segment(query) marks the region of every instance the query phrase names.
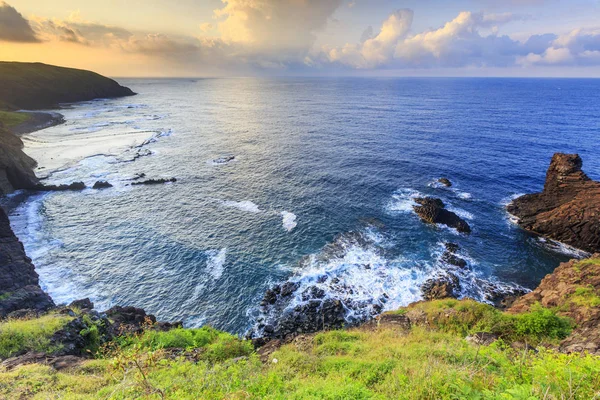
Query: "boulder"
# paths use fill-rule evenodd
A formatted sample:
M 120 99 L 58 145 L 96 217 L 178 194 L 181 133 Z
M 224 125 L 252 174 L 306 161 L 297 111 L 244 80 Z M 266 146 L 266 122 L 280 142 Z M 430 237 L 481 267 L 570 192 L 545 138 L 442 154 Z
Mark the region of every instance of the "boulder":
M 168 179 L 164 178 L 156 179 L 151 179 L 143 181 L 138 182 L 134 182 L 130 185 L 152 185 L 168 183 L 172 183 L 177 182 L 177 179 L 173 177 L 173 178 Z
M 600 182 L 592 181 L 582 170 L 582 161 L 578 154 L 567 154 L 557 153 L 553 157 L 546 175 L 546 179 L 543 192 L 521 196 L 507 206 L 508 212 L 517 217 L 519 225 L 526 230 L 591 253 L 600 252 Z
M 457 298 L 460 291 L 460 282 L 458 277 L 452 273 L 448 273 L 428 280 L 421 286 L 423 297 L 427 300 L 438 300 L 448 298 Z
M 38 191 L 81 191 L 86 189 L 86 185 L 82 182 L 75 182 L 70 184 L 52 185 L 48 185 L 40 184 L 36 185 L 34 189 Z

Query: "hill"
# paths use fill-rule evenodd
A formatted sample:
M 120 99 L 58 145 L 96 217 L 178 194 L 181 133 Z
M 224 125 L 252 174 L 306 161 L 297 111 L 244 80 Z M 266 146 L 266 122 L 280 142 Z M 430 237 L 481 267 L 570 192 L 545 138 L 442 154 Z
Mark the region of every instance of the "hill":
M 91 100 L 97 98 L 111 98 L 135 95 L 133 91 L 120 85 L 115 81 L 90 71 L 53 66 L 39 63 L 0 62 L 0 109 L 10 110 L 25 109 L 31 110 L 36 109 L 55 108 L 61 103 L 67 103 Z

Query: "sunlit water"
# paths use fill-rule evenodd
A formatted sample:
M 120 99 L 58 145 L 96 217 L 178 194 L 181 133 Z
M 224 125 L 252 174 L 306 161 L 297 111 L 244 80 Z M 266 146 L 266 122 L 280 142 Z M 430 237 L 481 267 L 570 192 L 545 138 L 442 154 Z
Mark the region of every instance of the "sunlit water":
M 388 309 L 421 299 L 420 285 L 442 267 L 438 261 L 444 241 L 458 242 L 470 268 L 463 278 L 463 296 L 481 297 L 474 278 L 531 288 L 569 256 L 528 235 L 512 224 L 503 207 L 516 194 L 541 190 L 549 159 L 555 151 L 580 153 L 589 176 L 600 179 L 600 162 L 597 152 L 600 117 L 597 111 L 600 80 L 434 79 L 209 79 L 205 80 L 122 80 L 139 96 L 77 104 L 63 110 L 67 123 L 25 136 L 26 151 L 40 162 L 39 174 L 52 183 L 110 181 L 114 189 L 32 195 L 12 211 L 12 224 L 38 269 L 43 286 L 59 303 L 90 296 L 100 309 L 117 304 L 139 306 L 165 320 L 184 320 L 189 327 L 207 323 L 240 334 L 253 324 L 258 305 L 267 287 L 283 280 L 312 281 L 324 273 L 337 277 L 365 302 L 386 295 Z M 471 236 L 423 224 L 412 211 L 412 197 L 422 194 L 439 197 L 473 226 Z M 336 258 L 319 257 L 320 251 L 338 235 L 359 232 L 370 239 L 368 244 L 350 244 Z M 140 172 L 151 178 L 178 178 L 176 183 L 152 186 L 129 186 Z M 442 175 L 456 184 L 449 190 L 433 183 Z M 233 162 L 212 161 L 234 155 Z

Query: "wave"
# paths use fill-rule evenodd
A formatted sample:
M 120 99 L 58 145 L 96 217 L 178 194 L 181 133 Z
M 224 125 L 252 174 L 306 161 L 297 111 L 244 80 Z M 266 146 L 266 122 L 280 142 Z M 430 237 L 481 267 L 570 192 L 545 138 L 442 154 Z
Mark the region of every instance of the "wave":
M 208 256 L 206 267 L 207 272 L 211 275 L 212 279 L 217 280 L 221 278 L 223 274 L 224 270 L 225 261 L 226 261 L 227 248 L 223 248 L 220 250 L 210 250 L 206 252 L 207 258 Z
M 226 207 L 232 208 L 236 208 L 243 211 L 254 213 L 261 213 L 264 211 L 259 208 L 260 207 L 251 201 L 247 200 L 246 201 L 242 201 L 238 202 L 234 201 L 221 201 L 221 204 L 225 206 Z
M 418 204 L 413 200 L 416 198 L 425 196 L 422 193 L 416 190 L 408 188 L 401 188 L 396 191 L 392 196 L 392 200 L 388 204 L 386 208 L 388 212 L 413 212 L 413 207 Z
M 291 232 L 297 225 L 297 216 L 294 214 L 290 212 L 286 211 L 282 211 L 281 213 L 282 217 L 282 224 L 284 228 L 285 229 L 289 232 Z

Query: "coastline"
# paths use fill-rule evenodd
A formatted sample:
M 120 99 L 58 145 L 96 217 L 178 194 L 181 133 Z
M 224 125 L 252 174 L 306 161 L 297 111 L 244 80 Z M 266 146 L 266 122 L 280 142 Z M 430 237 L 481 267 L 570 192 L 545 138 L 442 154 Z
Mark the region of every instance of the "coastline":
M 29 119 L 22 123 L 11 128 L 12 133 L 18 136 L 31 133 L 62 124 L 66 122 L 64 116 L 57 112 L 47 111 L 49 112 L 39 111 L 18 111 L 28 115 Z

